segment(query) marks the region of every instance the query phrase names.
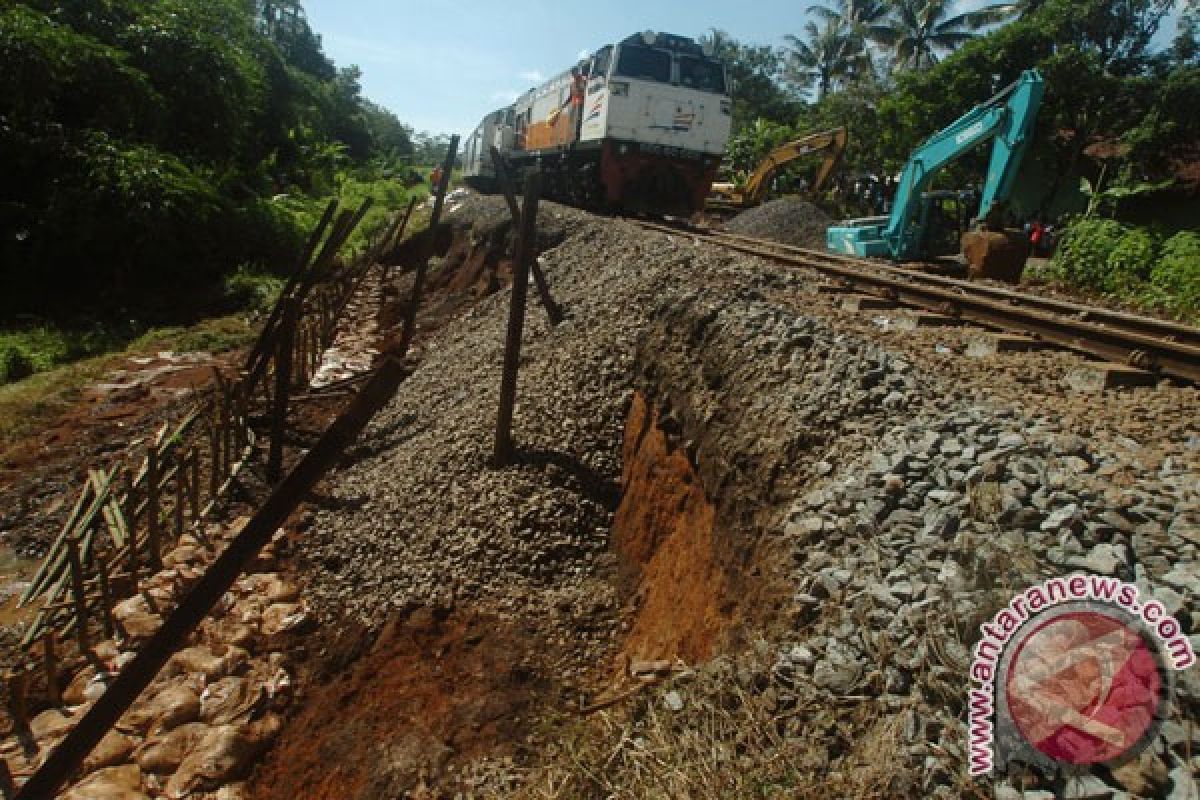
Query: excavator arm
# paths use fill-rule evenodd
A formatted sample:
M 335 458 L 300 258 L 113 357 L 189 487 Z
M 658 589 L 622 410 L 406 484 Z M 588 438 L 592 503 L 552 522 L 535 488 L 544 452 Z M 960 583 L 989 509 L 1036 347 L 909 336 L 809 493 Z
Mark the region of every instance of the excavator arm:
M 845 126 L 820 132 L 784 144 L 771 151 L 758 165 L 743 188 L 739 190 L 730 185 L 713 185 L 717 205 L 730 204 L 737 207 L 752 207 L 760 204 L 765 200 L 773 178 L 789 164 L 801 158 L 817 153 L 826 153 L 810 189 L 814 193 L 819 192 L 827 182 L 840 161 L 846 147 L 848 136 Z
M 995 139 L 978 215 L 980 219 L 986 217 L 996 204 L 1006 201 L 1009 196 L 1026 149 L 1043 92 L 1042 78 L 1036 70 L 1027 70 L 1018 80 L 985 103 L 977 106 L 921 145 L 907 161 L 897 186 L 895 206 L 883 235 L 894 257 L 900 260 L 916 259 L 923 235 L 921 215 L 923 194 L 928 190 L 938 172 L 950 163 L 990 138 Z
M 825 152 L 826 156 L 819 169 L 811 189 L 815 193 L 821 189 L 841 159 L 847 143 L 847 128 L 842 127 L 817 133 L 784 144 L 776 148 L 763 159 L 748 180 L 743 191 L 746 205 L 757 205 L 764 201 L 771 181 L 789 163 L 814 153 Z
M 1030 139 L 1043 94 L 1043 79 L 1036 69 L 1024 71 L 1017 81 L 931 137 L 915 150 L 903 169 L 896 188 L 894 204 L 890 216 L 851 220 L 827 230 L 827 246 L 830 251 L 868 257 L 889 257 L 902 262 L 920 258 L 928 220 L 927 193 L 939 171 L 961 156 L 990 139 L 995 141 L 976 219 L 984 220 L 1009 198 Z M 983 274 L 989 255 L 978 259 L 967 253 L 973 267 L 978 260 Z M 1005 245 L 1014 260 L 1018 254 L 1015 248 L 996 241 L 997 246 Z

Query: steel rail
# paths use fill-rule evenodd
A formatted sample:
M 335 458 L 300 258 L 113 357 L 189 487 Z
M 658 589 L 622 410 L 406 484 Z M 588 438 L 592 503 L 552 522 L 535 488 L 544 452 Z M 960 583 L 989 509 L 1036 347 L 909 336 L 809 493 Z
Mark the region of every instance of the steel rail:
M 948 277 L 902 266 L 809 249 L 725 232 L 709 230 L 706 235 L 717 241 L 725 239 L 753 246 L 763 246 L 828 263 L 871 268 L 904 276 L 918 276 L 926 282 L 953 290 L 961 290 L 1016 305 L 1022 305 L 1051 313 L 1077 317 L 1082 320 L 1156 337 L 1169 338 L 1181 343 L 1200 346 L 1200 328 L 1169 321 L 1101 307 L 1084 305 L 1060 299 L 1040 296 L 975 282 Z
M 1040 298 L 1044 303 L 1031 303 L 1029 295 L 943 278 L 908 269 L 814 251 L 739 237 L 735 238 L 697 229 L 682 229 L 645 221 L 629 220 L 644 228 L 670 234 L 688 236 L 722 247 L 791 266 L 810 268 L 855 284 L 867 286 L 897 302 L 1007 332 L 1023 334 L 1103 360 L 1125 364 L 1193 382 L 1200 382 L 1200 346 L 1194 343 L 1200 334 L 1186 327 L 1115 312 Z M 1138 325 L 1122 323 L 1123 316 L 1139 320 Z M 1142 322 L 1155 322 L 1148 333 Z M 800 252 L 778 253 L 781 248 Z

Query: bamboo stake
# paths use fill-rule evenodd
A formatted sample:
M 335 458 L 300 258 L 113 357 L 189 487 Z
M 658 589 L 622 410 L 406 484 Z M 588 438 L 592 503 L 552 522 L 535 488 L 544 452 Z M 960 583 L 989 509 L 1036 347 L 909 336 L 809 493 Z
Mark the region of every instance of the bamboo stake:
M 173 511 L 174 525 L 174 535 L 177 539 L 183 534 L 185 526 L 184 516 L 186 497 L 186 473 L 183 461 L 180 457 L 176 471 L 174 480 L 175 494 Z
M 78 645 L 81 653 L 87 652 L 89 645 L 87 629 L 87 599 L 83 581 L 83 574 L 79 556 L 78 546 L 73 538 L 67 542 L 67 550 L 71 580 L 76 612 Z
M 151 448 L 147 455 L 147 478 L 146 482 L 147 500 L 147 534 L 149 563 L 152 569 L 157 569 L 161 567 L 161 529 L 160 506 L 160 480 L 157 449 Z
M 198 449 L 193 445 L 189 455 L 190 476 L 189 489 L 189 495 L 192 523 L 198 523 L 200 516 L 200 465 Z
M 298 302 L 295 298 L 289 298 L 281 319 L 276 362 L 275 401 L 272 412 L 269 453 L 266 472 L 268 480 L 272 482 L 278 481 L 282 473 L 283 440 L 286 424 L 291 379 L 293 342 L 295 331 Z
M 103 627 L 105 638 L 111 638 L 114 634 L 113 602 L 109 582 L 109 565 L 103 557 L 97 557 L 97 564 Z
M 43 637 L 43 662 L 46 678 L 48 698 L 54 707 L 62 707 L 62 698 L 59 683 L 58 664 L 55 646 L 55 634 L 49 630 Z

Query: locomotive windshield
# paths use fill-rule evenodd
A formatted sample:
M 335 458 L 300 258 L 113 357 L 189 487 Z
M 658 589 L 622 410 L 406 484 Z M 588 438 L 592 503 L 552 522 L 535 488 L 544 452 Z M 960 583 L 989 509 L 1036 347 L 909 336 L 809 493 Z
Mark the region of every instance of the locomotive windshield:
M 621 48 L 616 71 L 616 75 L 665 83 L 669 83 L 671 79 L 671 56 L 669 52 L 648 47 L 627 44 Z
M 720 61 L 702 56 L 698 53 L 683 53 L 626 41 L 620 46 L 614 72 L 616 76 L 673 84 L 702 91 L 724 94 L 726 89 L 724 67 Z
M 724 93 L 725 87 L 724 70 L 721 63 L 713 60 L 681 55 L 678 57 L 679 81 L 682 86 L 717 93 Z

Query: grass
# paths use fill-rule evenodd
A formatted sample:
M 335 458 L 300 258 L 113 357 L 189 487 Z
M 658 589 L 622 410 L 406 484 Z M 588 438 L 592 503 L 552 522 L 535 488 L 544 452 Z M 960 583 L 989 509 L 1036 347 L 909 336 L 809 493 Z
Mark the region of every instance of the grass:
M 256 335 L 257 327 L 245 315 L 230 315 L 205 320 L 195 325 L 152 329 L 132 341 L 119 351 L 95 355 L 39 372 L 29 377 L 0 387 L 0 446 L 7 446 L 68 410 L 79 398 L 83 390 L 130 357 L 154 354 L 166 350 L 185 352 L 202 350 L 214 352 L 226 351 L 248 344 Z
M 34 320 L 0 330 L 0 444 L 7 444 L 69 408 L 83 388 L 128 357 L 168 350 L 183 352 L 206 351 L 219 352 L 243 346 L 256 334 L 245 312 L 263 312 L 273 306 L 285 282 L 279 275 L 257 266 L 243 265 L 224 279 L 214 311 L 221 314 L 190 325 L 148 329 L 135 322 L 91 322 L 69 326 Z M 428 197 L 428 185 L 406 188 L 396 178 L 381 171 L 360 170 L 338 176 L 338 194 L 343 207 L 357 209 L 368 196 L 374 204 L 345 247 L 344 254 L 365 249 L 372 235 L 384 228 L 392 215 L 406 208 L 412 197 L 420 201 Z M 316 226 L 328 198 L 286 195 L 274 200 L 300 230 L 309 231 Z M 409 233 L 420 229 L 428 215 L 419 209 L 409 226 Z

